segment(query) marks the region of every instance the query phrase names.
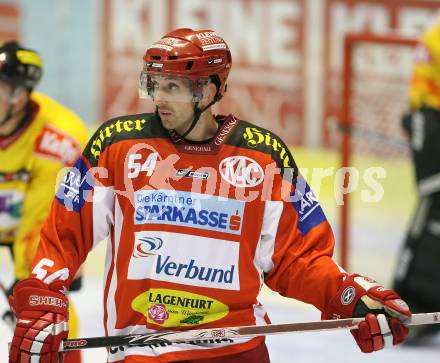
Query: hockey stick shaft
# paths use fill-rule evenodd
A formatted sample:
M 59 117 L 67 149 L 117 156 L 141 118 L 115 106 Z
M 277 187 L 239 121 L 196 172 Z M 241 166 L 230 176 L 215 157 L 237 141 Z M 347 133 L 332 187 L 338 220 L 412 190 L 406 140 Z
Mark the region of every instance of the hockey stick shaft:
M 356 329 L 360 322 L 364 321 L 364 318 L 349 318 L 351 319 L 328 320 L 300 323 L 274 324 L 263 326 L 248 326 L 225 328 L 201 329 L 182 331 L 170 331 L 153 333 L 124 335 L 117 336 L 84 338 L 65 340 L 63 346 L 64 351 L 79 349 L 119 346 L 141 346 L 145 345 L 156 346 L 164 346 L 176 343 L 193 343 L 200 342 L 211 343 L 223 341 L 230 341 L 236 338 L 250 338 L 258 336 L 279 334 L 295 332 L 301 332 L 322 331 L 344 329 Z M 440 312 L 433 313 L 413 314 L 411 318 L 404 324 L 408 325 L 414 325 L 433 324 L 440 323 Z

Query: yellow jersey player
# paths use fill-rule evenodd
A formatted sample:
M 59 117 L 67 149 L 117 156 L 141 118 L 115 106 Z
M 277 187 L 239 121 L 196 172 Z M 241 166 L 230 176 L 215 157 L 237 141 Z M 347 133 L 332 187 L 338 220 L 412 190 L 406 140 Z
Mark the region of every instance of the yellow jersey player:
M 419 199 L 417 208 L 400 254 L 395 275 L 394 288 L 410 305 L 415 313 L 440 311 L 440 295 L 437 290 L 440 283 L 440 227 L 440 145 L 439 141 L 440 133 L 440 16 L 430 27 L 423 32 L 416 50 L 416 61 L 413 71 L 409 91 L 410 110 L 403 118 L 403 127 L 409 138 L 413 161 Z M 425 345 L 436 344 L 435 335 L 440 331 L 439 327 L 433 325 L 411 329 L 411 335 L 407 343 L 413 345 Z
M 57 175 L 63 167 L 71 166 L 79 156 L 87 138 L 87 130 L 80 118 L 71 111 L 47 96 L 33 91 L 42 76 L 42 63 L 38 52 L 23 47 L 15 41 L 0 44 L 0 245 L 9 247 L 14 260 L 15 280 L 20 280 L 28 276 L 31 263 L 39 241 L 40 230 L 48 214 L 54 193 Z M 73 337 L 77 331 L 74 311 L 70 308 L 70 327 Z M 80 356 L 76 353 L 72 356 L 66 355 L 65 362 L 80 362 Z

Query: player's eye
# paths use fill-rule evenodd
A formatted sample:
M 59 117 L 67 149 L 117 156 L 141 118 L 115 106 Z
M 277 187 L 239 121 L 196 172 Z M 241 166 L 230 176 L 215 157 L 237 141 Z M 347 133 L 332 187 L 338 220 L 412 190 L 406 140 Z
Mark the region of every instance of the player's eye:
M 176 91 L 180 88 L 179 85 L 173 82 L 169 82 L 171 83 L 168 83 L 167 88 L 169 91 Z

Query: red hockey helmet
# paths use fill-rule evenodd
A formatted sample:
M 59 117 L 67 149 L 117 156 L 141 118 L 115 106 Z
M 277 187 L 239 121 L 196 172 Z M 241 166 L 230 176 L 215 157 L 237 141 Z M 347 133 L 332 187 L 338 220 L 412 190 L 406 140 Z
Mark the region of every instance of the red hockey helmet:
M 140 78 L 140 85 L 141 97 L 147 93 L 149 97 L 154 98 L 154 90 L 151 80 L 151 75 L 157 75 L 183 77 L 192 80 L 194 84 L 193 91 L 193 100 L 197 102 L 201 99 L 202 85 L 209 80 L 215 83 L 217 87 L 217 91 L 215 101 L 217 101 L 223 96 L 226 91 L 226 81 L 231 67 L 232 61 L 230 51 L 225 41 L 215 32 L 211 30 L 194 30 L 187 28 L 183 28 L 172 31 L 153 44 L 145 53 L 143 58 L 144 62 L 144 66 Z

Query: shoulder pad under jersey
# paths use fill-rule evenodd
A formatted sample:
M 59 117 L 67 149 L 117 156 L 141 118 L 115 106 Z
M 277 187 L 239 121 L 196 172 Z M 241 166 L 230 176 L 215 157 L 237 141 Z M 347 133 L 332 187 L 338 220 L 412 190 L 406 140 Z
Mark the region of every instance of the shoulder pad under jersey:
M 115 143 L 130 139 L 141 139 L 155 137 L 159 136 L 159 133 L 163 132 L 162 128 L 158 126 L 159 121 L 154 113 L 146 113 L 144 114 L 128 115 L 114 118 L 107 121 L 100 126 L 89 141 L 84 152 L 84 156 L 89 160 L 91 167 L 96 166 L 100 155 L 103 153 L 106 148 Z

